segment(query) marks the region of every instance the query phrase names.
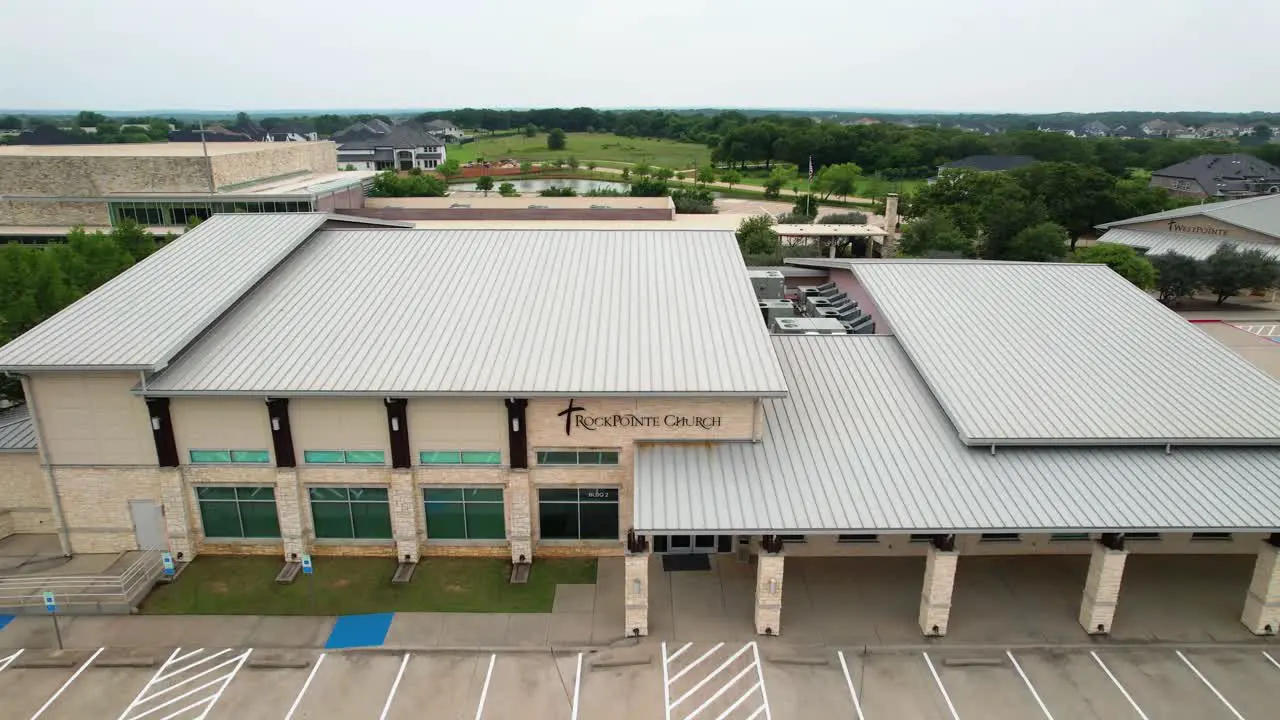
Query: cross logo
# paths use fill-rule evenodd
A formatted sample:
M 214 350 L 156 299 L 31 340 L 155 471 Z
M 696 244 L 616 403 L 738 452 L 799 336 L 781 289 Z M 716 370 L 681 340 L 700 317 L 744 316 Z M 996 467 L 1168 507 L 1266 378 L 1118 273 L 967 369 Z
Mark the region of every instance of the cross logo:
M 571 398 L 568 403 L 568 407 L 564 410 L 558 413 L 557 416 L 565 416 L 565 425 L 566 435 L 570 435 L 574 413 L 585 411 L 585 408 L 574 405 L 574 399 Z

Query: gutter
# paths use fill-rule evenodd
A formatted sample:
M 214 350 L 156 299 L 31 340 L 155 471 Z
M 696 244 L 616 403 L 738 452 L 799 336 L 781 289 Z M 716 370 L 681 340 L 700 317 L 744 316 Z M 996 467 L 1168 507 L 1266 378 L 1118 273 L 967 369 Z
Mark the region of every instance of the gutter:
M 29 415 L 36 438 L 37 446 L 45 479 L 46 487 L 50 495 L 52 511 L 62 553 L 66 557 L 72 557 L 72 550 L 63 510 L 55 479 L 53 475 L 51 461 L 48 455 L 48 448 L 44 440 L 41 425 L 38 417 L 36 400 L 29 376 L 21 375 L 20 378 L 24 394 L 29 406 Z

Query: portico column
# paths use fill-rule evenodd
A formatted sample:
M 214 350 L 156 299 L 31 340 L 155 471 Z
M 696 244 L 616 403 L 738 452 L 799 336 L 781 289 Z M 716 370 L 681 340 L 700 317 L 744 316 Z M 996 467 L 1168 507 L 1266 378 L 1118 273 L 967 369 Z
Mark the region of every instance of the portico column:
M 1122 533 L 1107 533 L 1093 547 L 1085 585 L 1079 619 L 1080 624 L 1089 634 L 1110 634 L 1121 585 L 1127 554 Z
M 780 635 L 782 594 L 783 590 L 784 556 L 782 538 L 776 535 L 767 535 L 761 539 L 761 551 L 758 556 L 754 621 L 757 634 L 766 635 Z
M 419 549 L 417 521 L 417 511 L 418 497 L 415 490 L 412 470 L 397 469 L 392 471 L 389 495 L 393 536 L 396 548 L 397 561 L 403 563 L 417 563 L 419 559 Z
M 300 562 L 302 555 L 308 552 L 306 539 L 303 532 L 302 501 L 302 491 L 296 469 L 292 467 L 278 467 L 276 473 L 275 497 L 278 520 L 284 551 L 285 562 Z
M 947 632 L 954 582 L 958 561 L 958 553 L 955 549 L 955 535 L 937 535 L 929 544 L 918 621 L 923 633 L 928 636 L 943 636 Z
M 168 548 L 177 562 L 190 562 L 195 556 L 196 552 L 191 527 L 187 496 L 187 485 L 181 468 L 160 468 L 161 494 L 168 539 Z
M 1280 631 L 1280 533 L 1273 533 L 1268 540 L 1264 541 L 1259 549 L 1241 620 L 1252 633 L 1260 635 L 1273 635 Z

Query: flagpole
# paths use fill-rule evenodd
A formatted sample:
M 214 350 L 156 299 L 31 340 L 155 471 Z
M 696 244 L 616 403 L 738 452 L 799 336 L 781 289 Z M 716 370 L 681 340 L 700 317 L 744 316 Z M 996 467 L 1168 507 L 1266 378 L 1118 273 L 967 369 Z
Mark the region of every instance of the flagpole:
M 813 165 L 812 156 L 809 156 L 808 181 L 806 191 L 806 215 L 812 217 L 810 205 L 812 193 Z

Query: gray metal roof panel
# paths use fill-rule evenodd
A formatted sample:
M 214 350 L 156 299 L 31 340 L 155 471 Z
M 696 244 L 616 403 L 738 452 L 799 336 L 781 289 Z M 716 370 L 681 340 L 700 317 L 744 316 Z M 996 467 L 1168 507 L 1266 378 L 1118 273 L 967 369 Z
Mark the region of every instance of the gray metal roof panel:
M 27 407 L 22 405 L 11 408 L 0 410 L 0 452 L 26 452 L 33 451 L 37 448 L 34 428 Z
M 985 448 L 965 447 L 896 339 L 889 336 L 773 336 L 790 392 L 787 398 L 764 400 L 765 430 L 762 443 L 655 443 L 638 446 L 635 463 L 635 528 L 645 532 L 722 532 L 807 531 L 811 532 L 1071 530 L 1273 529 L 1280 514 L 1280 448 L 1176 448 L 1167 456 L 1162 448 L 1001 448 L 993 455 Z
M 261 394 L 639 394 L 782 394 L 786 389 L 732 232 L 625 231 L 379 231 L 322 231 L 166 370 L 149 381 L 147 393 L 165 395 L 196 393 Z
M 1280 444 L 1280 382 L 1245 361 L 1104 265 L 965 261 L 844 261 L 871 296 L 966 444 Z
M 1262 243 L 1243 242 L 1227 238 L 1183 233 L 1170 233 L 1127 229 L 1123 227 L 1116 227 L 1108 230 L 1099 238 L 1098 242 L 1120 244 L 1145 250 L 1147 255 L 1152 256 L 1175 253 L 1198 259 L 1209 258 L 1222 244 L 1233 244 L 1242 249 L 1259 250 L 1280 259 L 1280 242 L 1270 245 Z
M 296 248 L 330 216 L 323 213 L 221 215 L 211 218 L 0 349 L 0 370 L 21 371 L 41 369 L 159 369 Z

